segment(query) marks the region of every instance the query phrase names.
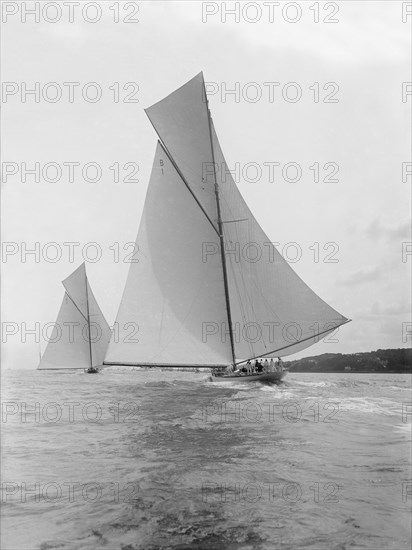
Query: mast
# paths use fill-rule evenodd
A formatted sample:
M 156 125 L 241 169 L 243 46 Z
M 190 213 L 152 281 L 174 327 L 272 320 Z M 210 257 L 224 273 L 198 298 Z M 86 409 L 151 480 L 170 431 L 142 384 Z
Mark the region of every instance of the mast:
M 204 79 L 203 80 L 203 87 L 206 104 L 208 119 L 209 134 L 210 140 L 215 188 L 216 205 L 217 207 L 218 229 L 220 242 L 221 256 L 223 271 L 224 287 L 225 291 L 226 307 L 228 320 L 232 358 L 232 363 L 234 367 L 236 363 L 233 335 L 231 312 L 229 294 L 227 271 L 225 252 L 224 245 L 223 225 L 221 217 L 219 194 L 219 188 L 217 180 L 215 160 L 211 127 L 211 117 Z
M 86 267 L 85 269 L 85 273 L 86 291 L 86 296 L 87 312 L 88 334 L 89 345 L 90 361 L 90 367 L 93 367 L 92 354 L 91 334 L 90 321 L 89 308 L 88 287 L 88 283 L 86 271 Z

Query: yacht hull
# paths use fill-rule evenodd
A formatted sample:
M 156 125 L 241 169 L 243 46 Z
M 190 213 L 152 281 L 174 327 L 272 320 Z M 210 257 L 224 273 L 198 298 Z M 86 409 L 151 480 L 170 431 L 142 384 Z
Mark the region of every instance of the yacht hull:
M 257 373 L 246 375 L 239 375 L 231 374 L 220 376 L 211 375 L 211 382 L 253 382 L 257 381 L 268 382 L 280 382 L 286 375 L 286 371 L 281 372 Z

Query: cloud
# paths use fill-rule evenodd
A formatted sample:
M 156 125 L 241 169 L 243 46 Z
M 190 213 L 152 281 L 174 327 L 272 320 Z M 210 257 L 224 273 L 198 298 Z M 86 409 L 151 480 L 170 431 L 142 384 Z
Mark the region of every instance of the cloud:
M 376 267 L 371 267 L 359 270 L 353 273 L 341 281 L 343 285 L 352 286 L 363 283 L 367 282 L 369 283 L 377 280 L 381 277 L 382 269 L 381 265 Z
M 385 239 L 389 241 L 397 240 L 410 237 L 411 225 L 409 220 L 404 220 L 399 222 L 395 224 L 386 224 L 382 222 L 379 218 L 375 218 L 368 226 L 366 230 L 366 235 L 371 238 L 376 239 Z
M 397 315 L 406 313 L 410 313 L 410 305 L 404 303 L 390 304 L 386 304 L 382 306 L 380 302 L 375 301 L 369 310 L 372 315 Z

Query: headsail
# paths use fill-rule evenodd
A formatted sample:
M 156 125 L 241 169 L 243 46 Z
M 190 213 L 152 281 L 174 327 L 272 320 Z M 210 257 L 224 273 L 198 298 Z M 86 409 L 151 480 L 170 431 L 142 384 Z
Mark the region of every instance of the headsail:
M 56 322 L 53 327 L 47 346 L 38 366 L 39 370 L 52 369 L 82 369 L 102 364 L 110 337 L 111 331 L 99 307 L 88 282 L 84 263 L 62 282 L 65 292 Z
M 138 262 L 131 265 L 116 321 L 115 329 L 104 364 L 154 365 L 179 366 L 186 365 L 215 366 L 231 364 L 230 337 L 223 339 L 217 327 L 227 319 L 224 287 L 220 256 L 205 261 L 206 251 L 219 248 L 219 238 L 215 229 L 202 210 L 178 172 L 162 145 L 158 143 L 136 244 Z

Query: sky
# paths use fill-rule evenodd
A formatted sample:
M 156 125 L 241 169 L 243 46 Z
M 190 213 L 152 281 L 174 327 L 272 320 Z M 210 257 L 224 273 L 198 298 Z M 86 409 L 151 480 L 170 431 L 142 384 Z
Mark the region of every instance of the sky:
M 69 7 L 61 2 L 40 2 L 37 15 L 29 14 L 35 2 L 2 2 L 2 300 L 2 356 L 4 368 L 35 368 L 46 343 L 42 328 L 55 320 L 64 293 L 61 281 L 85 260 L 90 283 L 109 324 L 113 325 L 129 267 L 127 260 L 137 233 L 157 138 L 144 110 L 203 70 L 214 123 L 229 167 L 238 169 L 238 185 L 252 211 L 279 251 L 290 255 L 292 267 L 315 292 L 352 322 L 340 329 L 333 342 L 322 342 L 290 358 L 327 353 L 350 353 L 410 346 L 410 274 L 412 259 L 410 224 L 411 160 L 411 26 L 410 3 L 372 0 L 354 2 L 274 2 L 241 4 L 234 2 L 83 2 Z M 37 167 L 40 174 L 24 173 Z

